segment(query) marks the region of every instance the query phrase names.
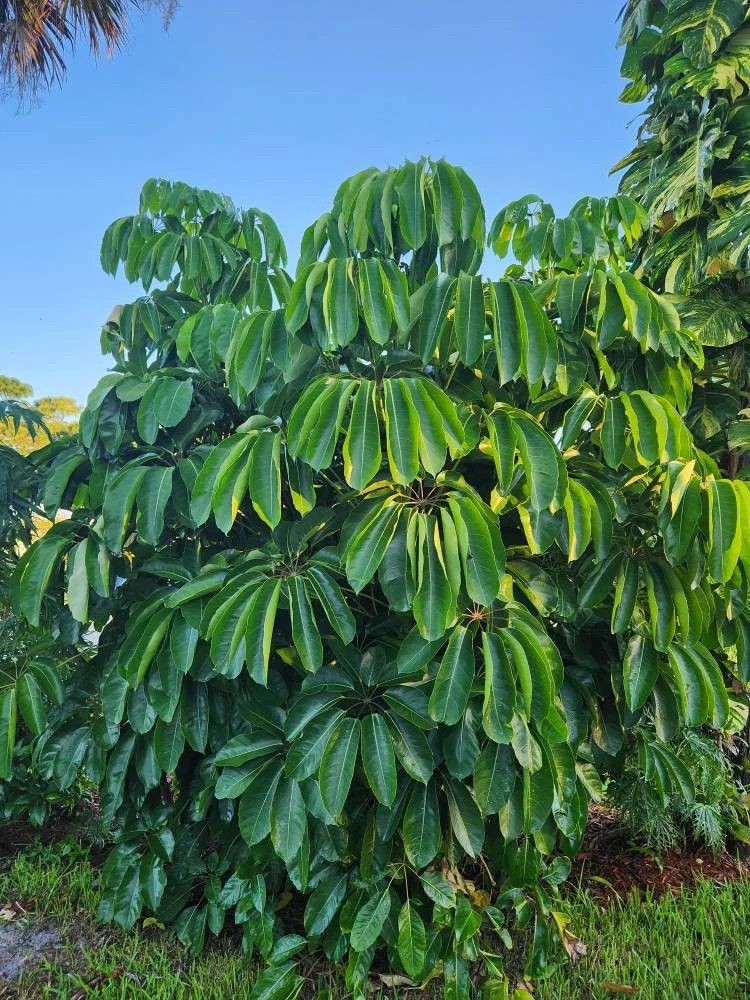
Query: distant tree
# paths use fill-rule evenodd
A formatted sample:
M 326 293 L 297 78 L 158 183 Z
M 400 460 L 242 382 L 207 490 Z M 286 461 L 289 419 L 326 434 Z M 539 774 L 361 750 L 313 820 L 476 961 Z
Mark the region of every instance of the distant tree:
M 170 22 L 180 0 L 0 0 L 0 77 L 8 93 L 15 93 L 23 98 L 63 82 L 67 71 L 66 57 L 83 36 L 87 38 L 90 52 L 97 57 L 103 49 L 110 53 L 120 48 L 127 35 L 129 15 L 156 6 L 163 10 L 165 26 Z
M 0 445 L 25 455 L 57 438 L 77 431 L 78 425 L 76 420 L 81 408 L 73 398 L 65 396 L 48 396 L 32 401 L 33 390 L 31 386 L 13 377 L 0 374 Z
M 31 386 L 13 377 L 0 374 L 0 399 L 5 400 L 25 400 L 31 397 L 33 391 Z

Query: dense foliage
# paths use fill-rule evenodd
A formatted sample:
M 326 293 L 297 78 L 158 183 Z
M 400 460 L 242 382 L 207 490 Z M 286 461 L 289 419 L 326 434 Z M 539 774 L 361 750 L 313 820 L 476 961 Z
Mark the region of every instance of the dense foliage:
M 650 287 L 672 294 L 685 323 L 695 330 L 706 350 L 706 364 L 698 379 L 688 422 L 698 438 L 732 476 L 745 467 L 750 451 L 750 425 L 746 419 L 750 341 L 750 311 L 748 307 L 748 250 L 750 242 L 750 34 L 747 0 L 631 0 L 624 13 L 621 38 L 624 48 L 622 72 L 630 81 L 622 94 L 625 101 L 648 101 L 634 150 L 617 165 L 624 170 L 620 189 L 637 200 L 649 211 L 649 226 L 639 245 L 635 263 Z
M 576 949 L 554 895 L 580 842 L 589 804 L 628 747 L 637 747 L 645 773 L 665 797 L 694 798 L 691 776 L 672 744 L 687 727 L 737 725 L 750 669 L 750 620 L 746 617 L 750 538 L 750 492 L 745 482 L 726 480 L 685 423 L 704 349 L 670 302 L 641 283 L 627 268 L 649 218 L 629 197 L 581 200 L 565 218 L 531 195 L 505 208 L 489 228 L 491 248 L 516 260 L 497 282 L 479 276 L 485 245 L 485 211 L 470 177 L 444 162 L 420 161 L 396 169 L 363 171 L 341 185 L 331 210 L 306 230 L 294 278 L 287 273 L 284 242 L 270 216 L 182 184 L 147 182 L 138 214 L 114 222 L 103 239 L 102 265 L 142 284 L 146 292 L 105 327 L 101 343 L 115 364 L 89 397 L 77 443 L 51 454 L 41 501 L 50 516 L 63 506 L 73 511 L 23 554 L 14 578 L 16 611 L 73 639 L 77 629 L 100 631 L 96 659 L 81 668 L 64 704 L 53 709 L 34 753 L 43 772 L 68 788 L 81 768 L 100 785 L 102 810 L 119 834 L 104 871 L 103 917 L 127 926 L 148 909 L 196 949 L 231 916 L 242 928 L 244 945 L 272 962 L 257 995 L 292 995 L 299 984 L 291 957 L 311 945 L 347 966 L 347 982 L 359 993 L 373 961 L 418 981 L 442 972 L 448 996 L 465 997 L 471 962 L 481 958 L 490 976 L 502 978 L 502 959 L 488 951 L 483 931 L 534 926 L 528 972 L 543 975 L 555 940 Z M 43 707 L 43 691 L 23 697 L 12 684 L 0 693 L 0 744 L 8 757 L 17 711 L 30 727 Z

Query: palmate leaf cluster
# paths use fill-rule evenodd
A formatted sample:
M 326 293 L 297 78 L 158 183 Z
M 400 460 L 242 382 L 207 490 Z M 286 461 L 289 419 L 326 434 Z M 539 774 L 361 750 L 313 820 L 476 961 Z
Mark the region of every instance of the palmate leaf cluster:
M 145 293 L 111 319 L 101 337 L 115 364 L 89 397 L 77 442 L 50 460 L 40 501 L 51 515 L 63 506 L 73 511 L 24 554 L 13 577 L 16 607 L 30 622 L 100 631 L 97 653 L 34 750 L 41 767 L 69 787 L 81 768 L 99 785 L 102 813 L 115 823 L 119 839 L 105 867 L 102 916 L 126 927 L 150 910 L 196 950 L 229 919 L 242 927 L 244 945 L 270 961 L 257 995 L 290 996 L 299 987 L 293 956 L 313 946 L 344 965 L 350 989 L 361 991 L 373 961 L 418 981 L 443 973 L 448 996 L 465 997 L 471 963 L 481 957 L 490 976 L 502 977 L 502 960 L 483 946 L 482 932 L 534 925 L 529 973 L 543 974 L 558 936 L 571 943 L 554 894 L 581 839 L 588 808 L 624 745 L 647 728 L 647 766 L 663 788 L 691 796 L 690 779 L 670 744 L 686 726 L 723 727 L 738 707 L 726 681 L 750 678 L 750 489 L 724 477 L 685 424 L 703 348 L 670 303 L 627 271 L 628 257 L 648 220 L 630 198 L 585 199 L 562 219 L 535 196 L 508 205 L 489 227 L 490 245 L 517 258 L 499 281 L 479 276 L 486 241 L 484 209 L 471 178 L 443 161 L 419 161 L 396 169 L 364 171 L 343 183 L 330 210 L 306 230 L 296 274 L 287 273 L 284 242 L 270 217 L 182 184 L 148 181 L 138 214 L 115 222 L 103 238 L 102 265 L 143 284 Z M 0 694 L 0 742 L 8 745 L 20 700 L 13 686 Z

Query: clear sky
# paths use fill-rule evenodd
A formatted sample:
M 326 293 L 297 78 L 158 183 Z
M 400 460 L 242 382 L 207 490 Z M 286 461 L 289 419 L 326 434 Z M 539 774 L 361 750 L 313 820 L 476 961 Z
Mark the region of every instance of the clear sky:
M 615 47 L 620 0 L 322 0 L 185 0 L 166 35 L 156 14 L 136 18 L 127 47 L 113 59 L 94 64 L 83 52 L 73 62 L 65 85 L 44 98 L 41 106 L 19 116 L 13 103 L 0 104 L 0 372 L 31 382 L 37 395 L 72 395 L 81 401 L 108 366 L 97 345 L 99 330 L 114 304 L 135 298 L 139 290 L 100 272 L 99 247 L 103 230 L 114 218 L 135 212 L 141 183 L 151 175 L 181 180 L 228 194 L 241 206 L 258 206 L 274 215 L 286 236 L 293 268 L 303 227 L 328 208 L 339 181 L 367 165 L 385 166 L 427 154 L 462 165 L 475 178 L 490 220 L 507 201 L 533 190 L 564 211 L 582 194 L 606 195 L 615 187 L 608 168 L 632 147 L 634 108 L 619 105 L 619 53 Z M 497 262 L 488 258 L 483 269 L 490 274 Z

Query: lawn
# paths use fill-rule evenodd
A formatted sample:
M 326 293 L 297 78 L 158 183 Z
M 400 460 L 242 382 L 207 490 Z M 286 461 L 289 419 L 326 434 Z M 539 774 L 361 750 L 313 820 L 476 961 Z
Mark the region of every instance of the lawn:
M 109 1000 L 141 997 L 176 1000 L 248 997 L 253 979 L 253 965 L 243 958 L 229 937 L 194 961 L 170 934 L 154 926 L 125 934 L 97 925 L 92 918 L 98 901 L 97 868 L 89 861 L 88 850 L 72 839 L 50 846 L 31 846 L 5 862 L 0 874 L 0 941 L 11 932 L 24 935 L 34 928 L 51 927 L 59 932 L 60 946 L 47 952 L 33 969 L 27 969 L 15 984 L 13 994 L 0 988 L 0 997 L 58 997 L 75 1000 L 90 996 Z M 537 1000 L 573 1000 L 633 994 L 642 1000 L 733 1000 L 750 995 L 750 949 L 739 931 L 750 923 L 750 882 L 738 881 L 720 886 L 704 880 L 676 895 L 631 897 L 612 901 L 605 910 L 588 891 L 574 891 L 570 901 L 574 928 L 589 948 L 587 956 L 572 970 L 567 964 L 551 979 L 533 987 Z M 336 977 L 321 966 L 310 966 L 310 996 L 345 997 Z

